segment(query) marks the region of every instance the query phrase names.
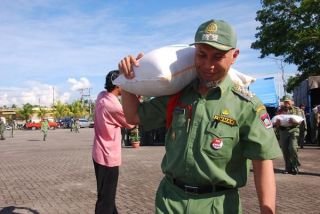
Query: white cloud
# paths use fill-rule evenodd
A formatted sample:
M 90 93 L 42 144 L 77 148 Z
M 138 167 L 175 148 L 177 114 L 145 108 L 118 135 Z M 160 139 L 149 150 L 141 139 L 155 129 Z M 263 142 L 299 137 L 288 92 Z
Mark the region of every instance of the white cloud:
M 72 97 L 72 92 L 64 91 L 66 92 L 59 92 L 61 91 L 60 87 L 43 83 L 36 81 L 27 81 L 23 87 L 13 87 L 7 88 L 1 87 L 0 90 L 1 95 L 0 96 L 0 105 L 2 106 L 6 105 L 6 106 L 10 107 L 14 104 L 20 107 L 26 103 L 30 103 L 31 105 L 50 106 L 60 100 L 63 103 L 67 103 L 71 101 Z M 80 82 L 83 86 L 88 85 L 88 80 L 84 77 Z
M 72 84 L 71 85 L 71 90 L 74 91 L 81 89 L 84 89 L 91 88 L 91 84 L 89 80 L 87 78 L 83 77 L 81 77 L 80 80 L 76 80 L 75 78 L 70 78 L 68 79 L 68 83 Z

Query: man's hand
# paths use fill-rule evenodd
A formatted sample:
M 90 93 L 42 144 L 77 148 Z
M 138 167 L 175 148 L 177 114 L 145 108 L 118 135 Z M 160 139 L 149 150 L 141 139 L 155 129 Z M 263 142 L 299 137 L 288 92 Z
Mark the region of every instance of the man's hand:
M 290 118 L 288 121 L 290 125 L 298 125 L 301 123 L 296 122 L 294 119 Z
M 279 119 L 278 118 L 274 124 L 275 127 L 276 125 L 276 127 L 280 126 L 281 123 Z
M 133 66 L 134 66 L 138 67 L 139 65 L 138 60 L 142 58 L 144 54 L 140 52 L 136 58 L 131 55 L 128 56 L 124 58 L 119 62 L 118 66 L 120 73 L 124 75 L 127 79 L 133 79 L 135 75 L 133 71 Z

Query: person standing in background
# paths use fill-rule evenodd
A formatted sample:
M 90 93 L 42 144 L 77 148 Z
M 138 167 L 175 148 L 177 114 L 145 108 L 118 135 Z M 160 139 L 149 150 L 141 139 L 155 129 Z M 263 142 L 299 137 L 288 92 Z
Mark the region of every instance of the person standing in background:
M 46 141 L 47 137 L 47 135 L 49 127 L 48 121 L 47 119 L 43 119 L 41 122 L 41 130 L 43 134 L 43 141 Z
M 285 174 L 289 173 L 294 175 L 298 174 L 299 170 L 300 163 L 298 157 L 298 148 L 299 138 L 300 128 L 299 130 L 300 123 L 295 122 L 295 121 L 291 119 L 289 120 L 290 126 L 286 127 L 280 125 L 280 120 L 277 120 L 274 125 L 278 128 L 280 137 L 280 145 L 285 163 L 285 169 L 283 173 Z M 283 104 L 276 114 L 279 115 L 283 114 L 288 115 L 297 115 L 303 117 L 301 110 L 293 105 L 291 96 L 285 95 L 283 98 Z
M 5 124 L 2 118 L 0 118 L 0 140 L 5 140 L 4 134 L 5 128 Z
M 79 133 L 80 125 L 79 119 L 75 119 L 74 124 L 74 129 L 75 133 Z
M 305 136 L 306 138 L 307 130 L 307 123 L 305 113 L 305 105 L 301 104 L 299 107 L 301 111 L 302 116 L 304 120 L 301 124 L 300 122 L 299 131 L 299 145 L 301 149 L 304 148 Z
M 320 126 L 320 105 L 318 105 L 313 108 L 310 114 L 311 132 L 311 140 L 312 144 L 318 145 L 320 146 L 319 132 Z
M 127 123 L 124 115 L 123 110 L 118 98 L 121 94 L 121 88 L 117 86 L 113 85 L 112 81 L 119 75 L 119 70 L 113 70 L 107 74 L 105 84 L 105 91 L 100 92 L 97 97 L 94 114 L 94 139 L 92 153 L 94 167 L 97 185 L 97 199 L 95 207 L 95 214 L 118 214 L 115 201 L 119 172 L 119 167 L 121 164 L 121 129 L 122 127 L 130 129 L 135 126 Z

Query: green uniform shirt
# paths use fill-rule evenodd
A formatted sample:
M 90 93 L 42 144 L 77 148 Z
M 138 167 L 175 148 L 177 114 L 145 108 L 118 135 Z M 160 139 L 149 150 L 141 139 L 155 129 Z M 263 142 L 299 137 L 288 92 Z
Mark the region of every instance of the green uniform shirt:
M 41 124 L 41 131 L 45 133 L 49 131 L 48 130 L 49 126 L 48 121 L 42 121 Z
M 218 185 L 232 188 L 244 186 L 247 182 L 247 178 L 250 168 L 250 163 L 247 159 L 273 159 L 279 156 L 281 152 L 268 115 L 265 108 L 257 97 L 253 96 L 247 91 L 235 85 L 227 75 L 224 81 L 220 83 L 219 87 L 211 89 L 205 97 L 196 92 L 199 85 L 199 80 L 195 80 L 192 84 L 183 89 L 179 100 L 180 104 L 174 109 L 172 123 L 166 134 L 166 139 L 165 143 L 166 153 L 162 162 L 162 170 L 166 175 L 189 184 L 199 185 Z M 138 111 L 141 123 L 146 128 L 151 129 L 165 126 L 167 105 L 170 96 L 164 96 L 155 98 L 139 106 Z
M 0 121 L 0 131 L 2 134 L 5 130 L 5 125 L 3 121 Z

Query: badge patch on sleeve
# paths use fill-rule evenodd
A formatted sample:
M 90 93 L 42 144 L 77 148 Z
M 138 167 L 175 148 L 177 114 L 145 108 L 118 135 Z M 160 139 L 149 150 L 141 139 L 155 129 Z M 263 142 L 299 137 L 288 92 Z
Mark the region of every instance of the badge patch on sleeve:
M 266 113 L 262 115 L 261 114 L 260 119 L 261 121 L 264 126 L 268 129 L 273 127 L 272 124 L 272 123 L 268 114 L 269 113 Z

